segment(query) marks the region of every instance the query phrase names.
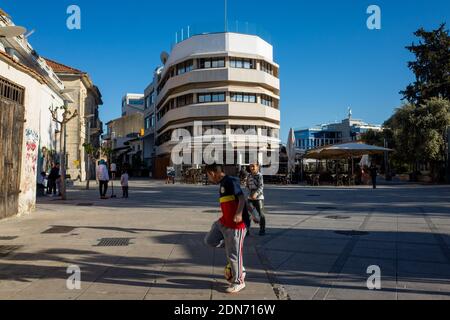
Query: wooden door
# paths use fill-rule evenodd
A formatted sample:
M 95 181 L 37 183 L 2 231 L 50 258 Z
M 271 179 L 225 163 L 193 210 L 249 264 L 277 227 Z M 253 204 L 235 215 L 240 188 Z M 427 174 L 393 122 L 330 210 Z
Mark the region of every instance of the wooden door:
M 24 88 L 20 87 L 1 77 L 0 78 L 0 219 L 12 216 L 18 214 L 18 200 L 20 192 L 20 172 L 22 157 L 22 151 L 24 124 Z

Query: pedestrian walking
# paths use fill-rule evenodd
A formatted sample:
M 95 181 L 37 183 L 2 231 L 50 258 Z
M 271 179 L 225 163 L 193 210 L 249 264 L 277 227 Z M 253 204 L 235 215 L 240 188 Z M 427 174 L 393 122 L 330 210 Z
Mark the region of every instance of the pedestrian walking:
M 129 196 L 128 191 L 129 193 L 129 176 L 127 171 L 125 169 L 123 173 L 121 176 L 121 183 L 123 194 L 123 198 L 128 198 Z
M 174 167 L 168 167 L 166 168 L 167 174 L 166 184 L 175 184 L 176 171 Z
M 107 193 L 109 181 L 109 175 L 108 168 L 106 162 L 107 161 L 101 160 L 97 169 L 97 178 L 99 182 L 99 187 L 100 195 L 101 199 L 107 199 L 106 195 Z
M 250 165 L 250 173 L 247 178 L 247 188 L 249 192 L 248 202 L 256 209 L 259 215 L 260 232 L 259 235 L 264 237 L 266 234 L 266 222 L 264 202 L 265 199 L 264 194 L 264 180 L 263 176 L 260 172 L 260 166 L 257 162 Z
M 378 170 L 377 168 L 373 163 L 370 168 L 370 174 L 372 179 L 373 189 L 376 189 L 377 187 L 377 182 Z
M 220 185 L 220 202 L 222 213 L 222 218 L 213 224 L 211 231 L 205 236 L 205 244 L 214 248 L 224 247 L 226 252 L 227 262 L 225 269 L 225 277 L 230 284 L 226 291 L 227 293 L 234 294 L 238 293 L 246 288 L 245 281 L 246 272 L 243 263 L 243 255 L 244 241 L 246 234 L 246 225 L 243 221 L 246 201 L 238 179 L 225 175 L 222 165 L 209 165 L 206 169 L 207 176 L 211 183 Z

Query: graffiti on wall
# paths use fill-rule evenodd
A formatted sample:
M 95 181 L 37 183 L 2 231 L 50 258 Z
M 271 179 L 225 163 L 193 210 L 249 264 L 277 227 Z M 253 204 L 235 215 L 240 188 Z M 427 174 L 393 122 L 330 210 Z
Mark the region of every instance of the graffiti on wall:
M 37 168 L 38 156 L 39 134 L 35 131 L 31 129 L 26 129 L 25 132 L 25 165 L 24 169 L 25 175 L 25 190 L 27 190 L 34 187 L 35 183 L 34 182 L 37 175 Z

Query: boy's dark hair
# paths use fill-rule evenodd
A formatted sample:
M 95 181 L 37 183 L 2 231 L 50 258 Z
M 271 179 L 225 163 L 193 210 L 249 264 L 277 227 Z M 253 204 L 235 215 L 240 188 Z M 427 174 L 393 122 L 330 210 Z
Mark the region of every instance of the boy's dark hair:
M 211 165 L 207 165 L 205 170 L 207 171 L 205 172 L 224 172 L 224 170 L 223 165 L 217 164 L 213 164 Z

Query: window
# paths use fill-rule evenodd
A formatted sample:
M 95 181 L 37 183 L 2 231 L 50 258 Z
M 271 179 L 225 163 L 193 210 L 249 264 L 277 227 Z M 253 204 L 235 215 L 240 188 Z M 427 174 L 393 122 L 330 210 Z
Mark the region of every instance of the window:
M 243 125 L 245 126 L 231 126 L 232 134 L 241 135 L 256 135 L 257 133 L 257 127 L 255 126 L 247 126 Z
M 25 89 L 11 82 L 5 78 L 1 77 L 0 78 L 0 97 L 16 102 L 22 105 L 24 103 Z
M 272 75 L 274 75 L 274 73 L 273 66 L 269 63 L 265 61 L 261 61 L 261 70 Z
M 199 69 L 219 68 L 224 68 L 225 66 L 225 58 L 209 58 L 205 59 L 198 59 L 198 65 Z
M 255 69 L 256 65 L 255 66 L 254 60 L 250 59 L 243 59 L 235 58 L 231 58 L 230 61 L 230 67 L 233 68 L 253 69 Z
M 274 107 L 274 103 L 273 98 L 266 95 L 262 95 L 261 98 L 261 104 L 266 105 L 264 106 Z
M 240 93 L 231 93 L 231 101 L 234 102 L 252 103 L 256 103 L 257 101 L 256 94 Z
M 225 102 L 225 93 L 223 92 L 219 93 L 212 93 L 202 94 L 198 94 L 198 103 L 202 103 L 219 102 Z
M 186 61 L 177 65 L 176 70 L 176 74 L 179 75 L 189 72 L 193 70 L 193 60 L 189 60 L 187 61 Z
M 144 104 L 144 100 L 142 99 L 129 99 L 128 102 L 129 105 L 138 106 L 143 106 Z
M 145 118 L 145 130 L 147 130 L 154 127 L 155 125 L 155 115 L 153 114 Z
M 147 109 L 151 107 L 154 103 L 154 91 L 152 91 L 145 99 L 145 108 Z
M 222 134 L 226 134 L 226 126 L 224 125 L 214 125 L 210 126 L 202 126 L 203 132 L 204 135 L 208 130 L 210 133 L 214 131 L 220 132 Z
M 187 95 L 181 96 L 176 98 L 176 106 L 178 107 L 182 107 L 184 106 L 193 104 L 193 94 L 189 94 Z

